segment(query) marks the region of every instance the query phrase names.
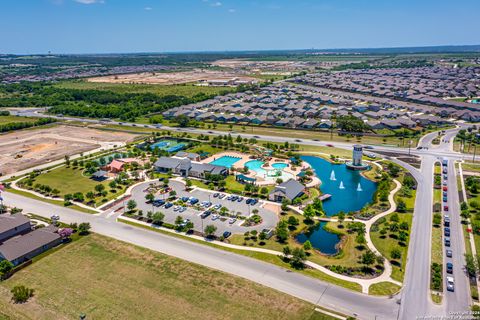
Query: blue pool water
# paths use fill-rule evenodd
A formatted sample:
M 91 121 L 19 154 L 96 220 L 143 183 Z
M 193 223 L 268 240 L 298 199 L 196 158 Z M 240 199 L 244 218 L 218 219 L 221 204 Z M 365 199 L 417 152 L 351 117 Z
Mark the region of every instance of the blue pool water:
M 333 164 L 321 158 L 313 156 L 302 156 L 301 159 L 309 163 L 317 176 L 323 182 L 320 188 L 323 193 L 333 195 L 329 200 L 324 201 L 323 206 L 326 214 L 330 216 L 342 211 L 347 212 L 360 210 L 368 203 L 372 201 L 373 195 L 377 188 L 377 184 L 365 178 L 357 171 L 349 170 L 344 164 L 338 165 Z M 335 180 L 331 180 L 332 171 L 334 170 Z M 339 188 L 342 181 L 344 189 Z M 362 191 L 357 190 L 359 183 Z
M 261 177 L 267 180 L 275 180 L 279 178 L 286 181 L 293 177 L 293 175 L 289 173 L 283 171 L 284 168 L 288 167 L 288 163 L 276 163 L 272 164 L 272 167 L 277 170 L 266 170 L 261 166 L 265 163 L 260 160 L 252 160 L 245 163 L 245 165 L 248 169 L 256 172 L 257 176 Z M 280 175 L 277 175 L 276 172 L 278 170 L 280 171 Z
M 237 162 L 242 158 L 230 156 L 223 156 L 219 158 L 214 160 L 215 161 L 210 162 L 210 164 L 222 166 L 229 168 L 230 168 Z
M 325 254 L 332 255 L 338 253 L 337 247 L 336 247 L 340 240 L 340 237 L 336 234 L 328 232 L 324 228 L 326 222 L 321 222 L 316 226 L 312 228 L 306 233 L 302 233 L 296 236 L 296 240 L 302 244 L 308 240 L 309 240 L 314 248 Z

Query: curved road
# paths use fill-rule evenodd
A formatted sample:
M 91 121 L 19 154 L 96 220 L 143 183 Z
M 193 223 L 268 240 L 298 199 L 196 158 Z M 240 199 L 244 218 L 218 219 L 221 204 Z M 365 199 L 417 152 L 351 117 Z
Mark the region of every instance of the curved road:
M 136 245 L 229 273 L 245 278 L 321 306 L 350 315 L 357 315 L 361 319 L 397 319 L 399 307 L 395 299 L 369 296 L 336 286 L 278 267 L 274 265 L 240 255 L 152 231 L 123 224 L 100 216 L 84 214 L 67 208 L 57 206 L 10 193 L 4 192 L 5 205 L 23 208 L 25 212 L 32 212 L 45 217 L 49 217 L 53 214 L 58 214 L 65 223 L 80 222 L 89 222 L 94 232 Z

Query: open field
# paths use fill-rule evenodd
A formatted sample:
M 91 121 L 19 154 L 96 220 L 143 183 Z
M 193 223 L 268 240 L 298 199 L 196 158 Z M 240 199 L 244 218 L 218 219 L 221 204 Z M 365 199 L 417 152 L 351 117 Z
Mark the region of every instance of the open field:
M 93 234 L 43 258 L 0 284 L 0 316 L 4 315 L 14 319 L 77 319 L 80 313 L 85 313 L 89 319 L 253 319 L 332 319 L 315 312 L 313 305 L 242 279 L 177 259 L 173 258 L 108 238 Z M 18 284 L 24 284 L 35 289 L 35 296 L 27 304 L 11 304 L 8 290 Z
M 166 85 L 190 83 L 196 83 L 201 81 L 214 80 L 230 80 L 235 79 L 245 81 L 251 81 L 256 80 L 255 78 L 241 75 L 233 72 L 207 70 L 205 69 L 197 69 L 189 71 L 177 72 L 159 73 L 153 72 L 135 73 L 116 75 L 97 77 L 87 79 L 87 81 L 92 82 L 115 83 L 138 84 L 161 84 Z
M 66 155 L 76 154 L 94 149 L 109 143 L 119 143 L 132 141 L 135 136 L 131 134 L 118 132 L 109 132 L 80 127 L 62 125 L 45 129 L 31 130 L 26 130 L 0 135 L 0 147 L 3 151 L 0 155 L 0 173 L 7 174 L 38 165 L 63 158 Z
M 11 116 L 0 116 L 0 125 L 7 124 L 7 123 L 26 122 L 34 122 L 38 120 L 38 118 L 30 117 L 25 117 L 13 116 L 9 115 Z
M 126 84 L 118 83 L 96 82 L 92 82 L 78 80 L 74 81 L 63 81 L 55 85 L 56 87 L 69 89 L 90 90 L 95 90 L 110 91 L 118 93 L 152 93 L 161 96 L 175 95 L 179 96 L 192 97 L 199 94 L 216 95 L 224 94 L 232 90 L 230 88 L 220 87 L 213 87 L 189 85 L 186 84 L 182 85 L 169 85 L 147 84 Z

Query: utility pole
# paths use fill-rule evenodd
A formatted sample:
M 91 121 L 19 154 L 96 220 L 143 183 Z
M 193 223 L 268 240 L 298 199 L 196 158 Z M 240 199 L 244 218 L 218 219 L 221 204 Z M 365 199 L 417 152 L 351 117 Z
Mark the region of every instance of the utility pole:
M 473 163 L 475 163 L 476 148 L 476 144 L 474 144 L 474 148 L 473 159 Z
M 408 153 L 410 157 L 411 153 L 411 146 L 413 141 L 411 140 L 409 140 L 409 147 L 408 151 L 410 153 Z

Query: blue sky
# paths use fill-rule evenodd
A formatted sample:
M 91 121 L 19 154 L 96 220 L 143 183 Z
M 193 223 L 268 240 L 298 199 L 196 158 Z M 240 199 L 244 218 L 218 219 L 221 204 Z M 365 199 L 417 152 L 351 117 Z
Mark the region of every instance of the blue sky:
M 250 50 L 328 48 L 350 48 L 480 44 L 480 0 L 475 0 L 0 0 L 0 53 L 87 53 Z

